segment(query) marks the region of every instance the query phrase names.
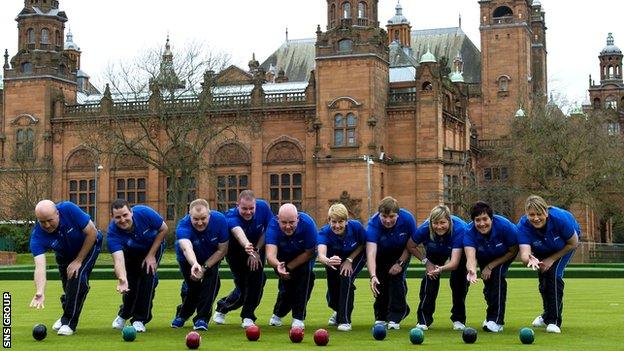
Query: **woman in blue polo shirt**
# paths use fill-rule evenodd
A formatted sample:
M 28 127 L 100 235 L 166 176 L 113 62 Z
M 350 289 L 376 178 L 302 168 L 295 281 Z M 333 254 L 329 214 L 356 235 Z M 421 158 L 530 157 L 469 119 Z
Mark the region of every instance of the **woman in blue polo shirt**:
M 363 251 L 366 241 L 366 233 L 362 225 L 357 221 L 348 219 L 348 212 L 346 207 L 339 203 L 331 206 L 328 212 L 329 223 L 322 227 L 318 234 L 318 261 L 326 266 L 327 280 L 328 287 L 326 296 L 329 307 L 334 311 L 328 322 L 329 325 L 338 325 L 337 330 L 342 331 L 351 331 L 351 315 L 353 310 L 354 292 L 355 288 L 354 281 L 364 265 L 365 261 Z
M 464 330 L 466 318 L 465 299 L 468 289 L 468 284 L 466 280 L 465 257 L 463 253 L 463 239 L 466 223 L 458 217 L 451 215 L 450 209 L 444 205 L 439 205 L 433 208 L 428 219 L 418 227 L 416 231 L 409 241 L 407 246 L 409 251 L 424 264 L 426 269 L 422 279 L 419 296 L 420 300 L 417 313 L 418 323 L 416 327 L 426 331 L 433 322 L 433 316 L 440 283 L 439 277 L 442 272 L 450 271 L 450 283 L 453 304 L 451 311 L 451 318 L 454 330 Z M 417 246 L 422 244 L 426 252 L 425 259 Z
M 552 333 L 559 333 L 562 320 L 563 296 L 564 283 L 563 278 L 564 270 L 579 243 L 580 227 L 578 223 L 570 212 L 553 206 L 548 206 L 544 199 L 535 195 L 531 195 L 526 199 L 525 213 L 517 224 L 519 234 L 518 238 L 520 250 L 520 257 L 523 263 L 534 270 L 538 270 L 539 288 L 543 303 L 543 313 L 532 322 L 534 327 L 546 327 L 546 331 Z
M 479 265 L 484 284 L 483 293 L 487 304 L 486 319 L 483 323 L 483 330 L 490 332 L 499 332 L 503 330 L 507 289 L 506 277 L 509 266 L 517 254 L 518 250 L 516 226 L 505 217 L 493 214 L 492 208 L 486 202 L 476 202 L 470 212 L 472 221 L 469 225 L 464 237 L 464 246 L 467 262 L 467 280 L 472 283 L 477 283 L 476 265 Z

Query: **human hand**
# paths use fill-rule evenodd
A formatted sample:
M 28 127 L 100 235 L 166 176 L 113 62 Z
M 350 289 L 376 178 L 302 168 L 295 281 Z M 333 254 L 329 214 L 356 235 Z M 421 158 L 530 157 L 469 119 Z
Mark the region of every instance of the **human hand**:
M 44 303 L 45 297 L 43 293 L 39 293 L 39 292 L 35 294 L 32 300 L 31 299 L 30 307 L 33 307 L 37 309 L 41 309 L 45 308 Z
M 78 276 L 79 271 L 82 265 L 81 261 L 74 260 L 68 265 L 67 270 L 67 277 L 68 279 L 77 278 Z

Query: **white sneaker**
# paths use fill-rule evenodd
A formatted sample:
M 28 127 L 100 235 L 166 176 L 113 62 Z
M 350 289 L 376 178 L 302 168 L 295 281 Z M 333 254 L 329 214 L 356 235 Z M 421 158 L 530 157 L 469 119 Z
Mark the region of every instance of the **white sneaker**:
M 428 330 L 428 326 L 423 324 L 416 324 L 416 326 L 415 327 L 424 331 Z
M 453 330 L 464 330 L 466 327 L 464 323 L 458 321 L 454 321 L 453 324 Z
M 351 324 L 347 323 L 343 323 L 343 324 L 338 325 L 337 330 L 340 331 L 351 331 L 352 329 L 352 328 Z
M 498 324 L 493 321 L 487 321 L 483 327 L 484 330 L 487 331 L 495 333 L 501 332 L 503 330 L 503 326 Z
M 225 320 L 226 314 L 224 313 L 219 312 L 215 312 L 212 319 L 217 324 L 225 324 Z
M 59 329 L 57 333 L 59 335 L 65 336 L 69 336 L 73 334 L 75 332 L 67 325 L 62 325 Z
M 375 325 L 380 324 L 384 325 L 385 327 L 387 324 L 387 322 L 385 321 L 380 320 L 376 320 L 374 323 Z
M 254 321 L 252 319 L 248 318 L 244 318 L 242 321 L 241 326 L 242 328 L 247 329 L 247 328 L 255 325 Z
M 112 328 L 115 329 L 122 330 L 125 325 L 126 320 L 119 316 L 117 316 L 112 323 Z
M 274 326 L 278 326 L 278 327 L 283 325 L 281 318 L 273 314 L 269 321 L 269 325 Z
M 396 323 L 392 321 L 388 322 L 387 328 L 390 329 L 399 330 L 400 328 L 400 324 L 398 323 Z
M 146 328 L 143 322 L 139 321 L 134 321 L 132 324 L 132 325 L 136 331 L 142 333 L 142 332 L 146 332 Z
M 328 324 L 329 326 L 333 326 L 337 325 L 337 312 L 334 312 L 330 317 L 328 320 Z
M 62 324 L 61 318 L 60 318 L 53 324 L 52 328 L 54 331 L 58 331 L 61 328 Z
M 546 328 L 546 331 L 549 333 L 561 333 L 561 329 L 555 324 L 548 324 Z
M 536 317 L 532 323 L 532 326 L 537 328 L 542 327 L 546 327 L 546 325 L 544 321 L 542 316 L 540 315 Z
M 297 328 L 305 329 L 305 326 L 304 321 L 296 319 L 293 318 L 291 326 L 291 328 L 299 327 Z

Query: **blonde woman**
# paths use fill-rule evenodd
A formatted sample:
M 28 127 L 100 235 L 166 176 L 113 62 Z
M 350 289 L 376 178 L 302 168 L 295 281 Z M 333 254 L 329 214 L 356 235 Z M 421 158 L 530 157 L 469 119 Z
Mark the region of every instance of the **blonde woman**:
M 418 323 L 416 327 L 426 331 L 434 320 L 433 316 L 440 284 L 440 273 L 450 271 L 450 285 L 452 293 L 452 300 L 451 319 L 454 330 L 464 330 L 466 319 L 465 299 L 469 285 L 466 280 L 465 257 L 463 253 L 463 239 L 466 223 L 458 217 L 452 215 L 448 207 L 444 205 L 438 205 L 431 210 L 429 218 L 417 228 L 415 233 L 408 242 L 408 250 L 425 265 L 425 273 L 422 279 L 419 296 L 420 300 L 417 313 Z M 416 246 L 422 244 L 425 250 L 424 256 Z
M 580 231 L 580 226 L 571 213 L 563 209 L 547 205 L 543 198 L 532 194 L 526 199 L 525 210 L 526 214 L 522 216 L 517 225 L 519 232 L 518 237 L 520 252 L 520 257 L 523 263 L 534 270 L 538 270 L 539 288 L 543 303 L 543 313 L 533 321 L 533 327 L 546 327 L 546 331 L 550 333 L 559 333 L 562 320 L 563 296 L 564 283 L 563 278 L 564 270 L 579 243 Z
M 339 203 L 331 206 L 328 212 L 328 224 L 322 227 L 318 234 L 318 261 L 326 266 L 328 290 L 326 296 L 329 307 L 334 311 L 328 322 L 329 325 L 338 325 L 337 330 L 342 331 L 351 331 L 351 315 L 353 310 L 354 294 L 354 280 L 365 264 L 364 248 L 366 243 L 366 233 L 362 225 L 357 221 L 348 219 L 348 212 L 346 207 Z

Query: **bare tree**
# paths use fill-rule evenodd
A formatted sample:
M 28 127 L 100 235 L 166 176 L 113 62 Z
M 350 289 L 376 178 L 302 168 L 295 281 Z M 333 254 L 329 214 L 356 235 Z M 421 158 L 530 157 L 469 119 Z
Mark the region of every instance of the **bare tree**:
M 14 221 L 25 224 L 25 230 L 29 230 L 30 224 L 34 222 L 35 218 L 33 210 L 38 201 L 49 197 L 51 193 L 51 164 L 46 160 L 37 160 L 35 157 L 36 153 L 35 140 L 30 140 L 32 141 L 24 145 L 18 150 L 15 146 L 10 149 L 10 163 L 0 169 L 0 189 L 3 189 L 3 203 L 0 209 L 0 219 L 4 221 Z
M 86 144 L 101 154 L 116 158 L 119 154 L 134 156 L 160 171 L 167 179 L 167 203 L 174 203 L 173 216 L 177 220 L 184 215 L 190 197 L 196 197 L 195 193 L 189 191 L 197 181 L 201 171 L 204 178 L 209 169 L 207 154 L 211 145 L 220 140 L 236 138 L 237 132 L 254 125 L 251 120 L 249 91 L 245 93 L 231 86 L 225 86 L 221 79 L 218 87 L 215 72 L 224 68 L 228 61 L 227 55 L 208 53 L 201 45 L 190 44 L 184 50 L 176 51 L 175 59 L 168 43 L 164 51 L 153 50 L 140 57 L 133 63 L 123 63 L 110 67 L 107 77 L 109 81 L 100 104 L 106 118 L 101 118 L 95 130 L 91 129 L 82 137 Z

